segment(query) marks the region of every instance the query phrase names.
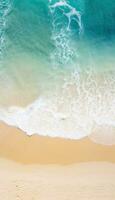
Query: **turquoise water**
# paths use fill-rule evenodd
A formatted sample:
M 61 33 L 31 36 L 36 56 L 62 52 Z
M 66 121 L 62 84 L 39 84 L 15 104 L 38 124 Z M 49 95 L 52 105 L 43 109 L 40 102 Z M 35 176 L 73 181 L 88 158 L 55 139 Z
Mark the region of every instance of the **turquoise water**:
M 97 0 L 36 0 L 1 0 L 0 3 L 0 90 L 1 94 L 0 101 L 0 119 L 11 125 L 19 127 L 30 135 L 36 133 L 44 135 L 77 139 L 87 136 L 97 142 L 111 144 L 115 142 L 115 113 L 114 109 L 115 105 L 115 58 L 114 54 L 115 50 L 115 2 L 108 0 L 101 1 Z

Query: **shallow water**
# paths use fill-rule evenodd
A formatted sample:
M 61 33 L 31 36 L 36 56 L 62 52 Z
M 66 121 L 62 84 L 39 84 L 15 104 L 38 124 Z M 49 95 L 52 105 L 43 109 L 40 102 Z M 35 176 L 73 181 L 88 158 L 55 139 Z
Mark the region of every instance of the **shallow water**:
M 88 136 L 95 141 L 104 144 L 115 144 L 115 59 L 114 55 L 115 49 L 115 5 L 114 1 L 105 0 L 103 3 L 98 0 L 67 0 L 69 1 L 61 0 L 24 0 L 1 0 L 0 5 L 0 94 L 0 120 L 5 122 L 11 125 L 19 127 L 29 135 L 36 133 L 43 135 L 48 135 L 54 137 L 62 137 L 76 139 Z

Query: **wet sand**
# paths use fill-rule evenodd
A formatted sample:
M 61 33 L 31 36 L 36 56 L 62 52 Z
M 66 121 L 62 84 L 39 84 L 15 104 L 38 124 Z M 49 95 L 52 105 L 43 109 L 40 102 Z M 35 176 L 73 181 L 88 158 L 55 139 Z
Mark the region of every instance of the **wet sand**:
M 111 146 L 105 146 L 94 143 L 90 140 L 87 138 L 80 140 L 71 140 L 55 138 L 46 137 L 38 136 L 39 135 L 28 136 L 17 128 L 11 127 L 1 123 L 0 126 L 0 157 L 15 161 L 20 163 L 29 164 L 71 164 L 81 162 L 90 162 L 88 161 L 94 162 L 96 161 L 115 162 L 115 145 Z
M 103 146 L 92 142 L 87 138 L 78 141 L 55 138 L 43 137 L 36 135 L 30 137 L 17 128 L 11 127 L 5 124 L 1 123 L 0 126 L 0 200 L 60 200 L 114 200 L 115 198 L 115 146 Z

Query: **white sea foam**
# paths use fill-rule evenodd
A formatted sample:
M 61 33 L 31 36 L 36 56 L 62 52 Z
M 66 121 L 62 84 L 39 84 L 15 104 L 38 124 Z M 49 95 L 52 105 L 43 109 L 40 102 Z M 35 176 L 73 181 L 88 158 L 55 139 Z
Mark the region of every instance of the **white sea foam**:
M 55 2 L 55 3 L 51 0 L 49 2 L 49 7 L 50 13 L 52 17 L 52 39 L 56 48 L 57 49 L 53 52 L 52 53 L 51 57 L 54 62 L 57 60 L 63 64 L 66 64 L 71 61 L 74 57 L 78 56 L 78 54 L 74 49 L 71 38 L 72 36 L 71 23 L 74 21 L 76 24 L 76 31 L 78 28 L 78 33 L 80 36 L 83 32 L 83 26 L 81 18 L 82 15 L 80 11 L 73 7 L 72 7 L 70 3 L 65 0 L 60 0 Z M 60 11 L 60 15 L 56 13 L 59 11 Z M 63 21 L 67 20 L 67 23 Z M 56 66 L 56 63 L 55 64 Z
M 0 57 L 1 57 L 3 52 L 5 49 L 5 32 L 7 24 L 7 17 L 12 8 L 12 6 L 13 0 L 0 0 Z
M 73 118 L 69 113 L 65 112 L 57 111 L 57 108 L 53 101 L 51 102 L 52 101 L 46 99 L 40 98 L 32 104 L 23 109 L 24 108 L 15 107 L 11 107 L 7 109 L 0 109 L 0 120 L 5 122 L 10 125 L 15 126 L 21 129 L 27 133 L 29 135 L 36 134 L 34 133 L 46 136 L 47 135 L 53 137 L 62 137 L 78 139 L 83 137 L 87 135 L 89 133 L 86 129 L 86 124 L 85 120 L 83 118 L 82 121 L 84 120 L 82 127 L 80 127 L 80 121 L 76 124 L 75 120 L 76 118 L 73 113 Z
M 98 143 L 110 145 L 115 143 L 115 95 L 114 80 L 110 79 L 110 76 L 106 77 L 106 81 L 104 82 L 105 78 L 101 76 L 101 83 L 94 77 L 90 75 L 90 83 L 88 75 L 82 79 L 74 72 L 69 79 L 65 81 L 60 91 L 52 92 L 52 95 L 39 97 L 36 101 L 24 108 L 20 107 L 0 108 L 0 121 L 3 121 L 10 125 L 15 126 L 25 131 L 28 135 L 37 134 L 47 136 L 56 137 L 60 137 L 74 139 L 79 139 L 88 136 L 94 141 Z

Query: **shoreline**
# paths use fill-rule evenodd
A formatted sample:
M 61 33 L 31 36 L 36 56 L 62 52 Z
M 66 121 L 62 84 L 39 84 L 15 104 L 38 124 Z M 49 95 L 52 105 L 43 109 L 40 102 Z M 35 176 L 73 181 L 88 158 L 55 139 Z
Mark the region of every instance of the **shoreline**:
M 81 200 L 114 200 L 115 198 L 115 146 L 105 146 L 94 143 L 87 138 L 80 140 L 72 140 L 39 136 L 38 135 L 28 136 L 20 130 L 2 123 L 0 125 L 0 200 L 17 200 L 21 199 L 26 200 L 31 200 L 35 199 L 44 200 L 62 200 L 67 199 L 72 200 L 76 199 Z
M 94 143 L 88 138 L 85 138 L 81 140 L 73 140 L 58 138 L 53 138 L 45 136 L 37 136 L 39 135 L 28 136 L 20 130 L 14 127 L 9 126 L 3 123 L 0 123 L 0 158 L 3 158 L 25 164 L 52 164 L 65 165 L 84 162 L 108 162 L 115 163 L 115 145 L 111 146 L 106 146 Z

